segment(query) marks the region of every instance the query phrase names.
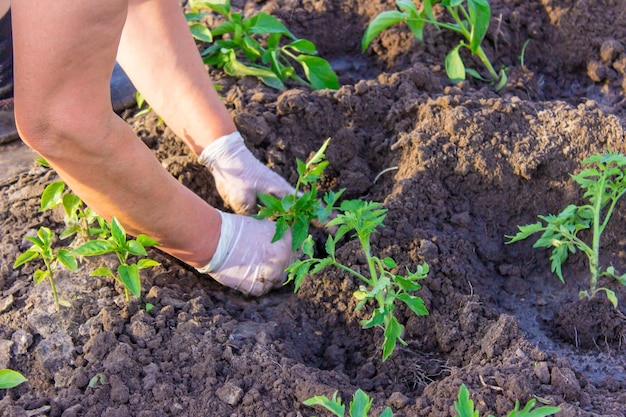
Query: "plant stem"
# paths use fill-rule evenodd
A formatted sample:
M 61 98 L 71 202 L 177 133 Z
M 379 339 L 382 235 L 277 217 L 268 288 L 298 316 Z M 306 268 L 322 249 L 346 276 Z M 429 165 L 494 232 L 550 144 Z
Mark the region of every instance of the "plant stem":
M 44 258 L 44 262 L 46 266 L 48 273 L 48 277 L 51 287 L 55 304 L 56 310 L 59 311 L 60 309 L 60 305 L 56 288 L 53 277 L 53 269 L 52 269 L 50 261 L 48 259 Z
M 597 286 L 598 276 L 598 272 L 599 252 L 600 244 L 601 226 L 600 221 L 602 206 L 602 196 L 600 195 L 596 197 L 593 211 L 594 215 L 593 222 L 592 254 L 590 258 L 590 270 L 591 274 L 590 283 L 591 297 L 595 294 Z M 604 191 L 606 182 L 606 177 L 602 176 L 598 189 L 602 192 Z
M 333 260 L 333 265 L 355 276 L 371 286 L 373 285 L 371 280 L 354 270 L 338 262 Z

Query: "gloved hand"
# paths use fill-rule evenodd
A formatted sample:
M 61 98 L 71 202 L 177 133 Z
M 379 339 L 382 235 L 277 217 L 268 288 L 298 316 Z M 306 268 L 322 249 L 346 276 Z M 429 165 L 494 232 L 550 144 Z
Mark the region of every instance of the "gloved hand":
M 199 157 L 199 162 L 208 167 L 214 178 L 218 192 L 227 206 L 237 213 L 250 215 L 255 213 L 258 193 L 270 194 L 280 198 L 287 194 L 294 192 L 294 188 L 283 178 L 256 159 L 252 153 L 248 150 L 239 132 L 234 132 L 218 139 L 205 148 Z
M 254 219 L 250 217 L 220 212 L 222 221 L 221 228 L 221 233 L 215 254 L 209 264 L 202 268 L 196 268 L 199 272 L 209 274 L 217 281 L 224 285 L 237 290 L 247 295 L 260 296 L 282 285 L 286 278 L 285 270 L 295 259 L 295 254 L 291 249 L 291 231 L 287 232 L 281 240 L 271 243 L 275 230 L 275 225 L 272 221 Z

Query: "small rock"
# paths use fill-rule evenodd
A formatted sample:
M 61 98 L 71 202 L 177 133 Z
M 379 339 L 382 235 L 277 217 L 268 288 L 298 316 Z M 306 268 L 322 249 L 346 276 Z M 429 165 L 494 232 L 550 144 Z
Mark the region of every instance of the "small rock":
M 534 368 L 534 372 L 537 377 L 542 384 L 550 384 L 550 371 L 548 366 L 547 363 L 542 361 L 543 362 L 536 362 Z
M 581 389 L 579 382 L 576 377 L 573 371 L 569 368 L 565 368 L 553 367 L 551 373 L 551 384 L 555 387 L 562 391 L 565 397 L 569 399 L 576 399 L 580 395 Z
M 10 363 L 11 357 L 10 353 L 13 343 L 11 340 L 0 339 L 0 369 L 8 368 Z
M 0 313 L 3 313 L 7 311 L 13 306 L 14 302 L 14 297 L 11 293 L 9 296 L 5 297 L 0 300 Z
M 410 400 L 408 397 L 400 392 L 393 392 L 389 398 L 387 402 L 388 405 L 395 410 L 399 410 L 405 407 L 409 404 Z
M 216 392 L 217 397 L 222 401 L 227 404 L 233 406 L 239 403 L 242 398 L 244 394 L 243 389 L 227 381 L 223 386 L 219 388 Z
M 19 329 L 13 333 L 12 338 L 13 343 L 14 341 L 13 350 L 13 355 L 22 355 L 28 353 L 28 348 L 32 345 L 33 341 L 33 335 L 23 329 Z
M 109 382 L 111 386 L 111 390 L 110 395 L 111 400 L 119 404 L 123 404 L 128 403 L 130 395 L 129 389 L 124 383 L 119 375 L 111 375 Z

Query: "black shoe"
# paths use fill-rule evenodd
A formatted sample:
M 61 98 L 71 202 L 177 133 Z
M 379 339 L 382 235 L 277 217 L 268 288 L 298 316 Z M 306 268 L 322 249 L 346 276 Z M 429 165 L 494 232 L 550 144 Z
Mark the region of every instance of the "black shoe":
M 135 105 L 136 103 L 136 89 L 126 74 L 118 63 L 116 61 L 110 83 L 112 107 L 114 111 L 118 113 Z

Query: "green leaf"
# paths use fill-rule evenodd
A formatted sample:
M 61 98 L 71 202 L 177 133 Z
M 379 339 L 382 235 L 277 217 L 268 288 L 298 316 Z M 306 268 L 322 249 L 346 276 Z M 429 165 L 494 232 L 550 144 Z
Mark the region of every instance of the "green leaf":
M 16 260 L 13 265 L 13 268 L 17 268 L 39 257 L 39 253 L 31 250 L 29 249 L 20 255 Z
M 314 243 L 313 238 L 310 234 L 305 240 L 303 243 L 302 248 L 302 253 L 307 256 L 311 258 L 314 256 Z
M 454 406 L 459 417 L 479 417 L 479 411 L 474 409 L 474 402 L 470 398 L 469 391 L 465 385 L 466 384 L 462 384 L 459 391 L 458 397 L 458 401 L 454 401 Z
M 209 28 L 204 25 L 200 23 L 191 23 L 189 27 L 194 38 L 201 41 L 210 43 L 213 42 L 213 37 Z
M 490 4 L 485 0 L 468 0 L 468 6 L 470 17 L 471 25 L 470 44 L 469 48 L 475 55 L 483 39 L 487 32 L 491 15 Z
M 128 289 L 135 297 L 139 298 L 141 294 L 141 290 L 140 279 L 138 271 L 138 268 L 136 264 L 128 265 L 121 264 L 118 268 L 118 272 L 120 280 L 126 289 Z
M 129 240 L 126 245 L 126 247 L 129 253 L 133 255 L 144 256 L 148 255 L 145 249 L 142 244 L 135 240 Z
M 336 242 L 332 235 L 329 234 L 326 241 L 325 246 L 326 253 L 330 256 L 334 258 L 335 256 Z
M 247 66 L 237 60 L 234 50 L 228 50 L 224 52 L 225 63 L 224 61 L 224 70 L 228 75 L 235 76 L 254 76 L 260 79 L 264 83 L 269 86 L 276 89 L 284 89 L 284 85 L 282 81 L 275 73 L 268 69 L 254 66 Z
M 506 238 L 510 239 L 506 244 L 514 243 L 515 242 L 526 239 L 526 238 L 535 233 L 544 230 L 544 227 L 540 221 L 536 223 L 522 226 L 518 226 L 519 232 L 514 236 L 506 236 Z
M 327 60 L 319 57 L 306 55 L 299 55 L 296 59 L 302 66 L 307 79 L 311 84 L 315 90 L 329 89 L 336 90 L 339 88 L 339 82 L 338 77 Z
M 543 417 L 551 415 L 557 413 L 562 410 L 558 407 L 548 406 L 543 406 L 536 409 L 532 409 L 537 401 L 535 399 L 531 399 L 522 410 L 519 410 L 519 401 L 516 401 L 514 408 L 506 417 Z
M 317 50 L 313 42 L 309 41 L 305 39 L 299 39 L 292 42 L 285 46 L 285 48 L 293 49 L 295 51 L 302 54 L 311 55 L 317 55 Z
M 189 5 L 193 10 L 202 9 L 209 9 L 214 10 L 226 18 L 230 13 L 231 8 L 230 5 L 230 0 L 190 0 Z
M 418 316 L 425 316 L 429 314 L 427 308 L 425 307 L 423 299 L 406 293 L 400 293 L 395 297 L 403 302 Z
M 310 160 L 306 163 L 305 167 L 307 169 L 321 162 L 325 159 L 325 154 L 330 143 L 331 139 L 329 136 L 323 143 Z
M 379 417 L 393 417 L 393 413 L 390 407 L 386 407 Z
M 113 244 L 107 240 L 93 240 L 88 242 L 87 242 L 72 251 L 72 254 L 79 256 L 96 256 L 105 254 L 113 252 L 115 248 Z
M 363 329 L 366 329 L 382 325 L 384 321 L 386 314 L 385 310 L 381 307 L 374 310 L 371 317 L 367 320 L 363 320 L 361 324 Z
M 152 259 L 140 259 L 137 263 L 138 268 L 141 269 L 145 269 L 155 267 L 160 265 L 160 263 Z
M 8 369 L 0 369 L 0 389 L 8 389 L 13 388 L 28 380 L 20 373 L 16 371 Z
M 385 361 L 393 352 L 397 343 L 397 341 L 401 336 L 404 328 L 397 320 L 393 315 L 390 319 L 386 327 L 384 332 L 383 353 L 382 360 Z
M 119 222 L 116 217 L 113 217 L 111 224 L 111 231 L 113 239 L 119 247 L 124 247 L 126 243 L 126 233 L 123 227 Z
M 159 242 L 144 234 L 140 234 L 136 237 L 136 241 L 138 242 L 144 247 L 160 246 Z
M 59 235 L 59 239 L 63 240 L 77 233 L 81 230 L 81 227 L 77 224 L 75 224 L 67 228 Z
M 54 182 L 47 185 L 44 190 L 41 197 L 40 211 L 43 211 L 54 208 L 62 203 L 62 198 L 63 192 L 65 188 L 65 184 L 62 180 L 57 182 Z
M 65 211 L 66 215 L 70 217 L 74 217 L 80 208 L 83 203 L 79 197 L 72 193 L 66 193 L 62 198 L 62 204 Z
M 46 271 L 39 269 L 34 272 L 33 276 L 34 284 L 37 285 L 39 284 L 50 276 L 50 271 Z
M 335 391 L 331 399 L 324 396 L 317 396 L 310 398 L 303 402 L 303 404 L 309 406 L 313 406 L 317 405 L 323 407 L 338 417 L 344 417 L 345 410 L 345 406 L 342 404 L 341 399 L 337 397 L 337 391 Z
M 284 217 L 279 217 L 275 223 L 275 232 L 272 239 L 271 243 L 277 242 L 284 237 L 285 233 L 289 230 L 289 226 L 287 222 Z M 294 251 L 298 249 L 295 246 L 295 241 L 292 237 L 292 248 Z
M 69 250 L 65 249 L 59 249 L 57 252 L 57 258 L 61 264 L 71 271 L 76 271 L 78 267 L 76 258 Z
M 350 413 L 351 417 L 366 417 L 371 407 L 373 400 L 365 392 L 359 389 L 353 394 L 353 399 L 350 404 Z
M 562 267 L 563 263 L 567 260 L 568 256 L 568 246 L 565 245 L 554 248 L 550 257 L 551 263 L 551 271 L 556 274 L 561 282 L 564 283 L 564 279 L 562 273 Z
M 459 44 L 459 45 L 451 50 L 448 54 L 445 59 L 445 66 L 446 72 L 449 78 L 453 82 L 457 82 L 462 81 L 466 79 L 466 70 L 459 51 L 463 44 Z
M 392 269 L 396 267 L 397 265 L 394 259 L 390 257 L 385 257 L 382 261 L 383 265 L 388 269 Z
M 264 12 L 261 12 L 255 16 L 251 20 L 251 26 L 248 30 L 252 33 L 259 34 L 283 34 L 288 36 L 292 39 L 297 39 L 279 20 L 272 16 Z
M 90 276 L 99 277 L 115 277 L 115 275 L 110 268 L 106 267 L 100 267 L 91 272 Z
M 274 213 L 282 213 L 284 212 L 282 208 L 281 201 L 280 199 L 272 195 L 268 194 L 258 194 L 258 198 L 262 205 L 268 208 Z
M 302 215 L 298 215 L 292 228 L 292 250 L 297 251 L 310 234 L 308 234 L 309 228 L 309 220 L 306 216 Z
M 615 292 L 607 288 L 602 288 L 599 290 L 603 290 L 606 294 L 607 298 L 611 303 L 614 307 L 616 310 L 618 306 L 618 300 L 616 295 Z
M 417 20 L 410 19 L 406 21 L 409 28 L 413 34 L 418 40 L 423 41 L 423 29 L 425 25 L 425 21 L 421 19 Z
M 379 35 L 383 31 L 393 25 L 405 20 L 406 16 L 404 13 L 396 10 L 384 11 L 379 14 L 371 21 L 366 30 L 361 43 L 363 53 L 375 37 Z

